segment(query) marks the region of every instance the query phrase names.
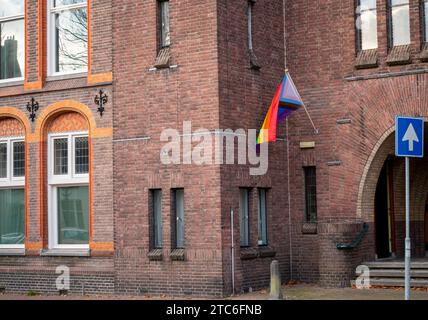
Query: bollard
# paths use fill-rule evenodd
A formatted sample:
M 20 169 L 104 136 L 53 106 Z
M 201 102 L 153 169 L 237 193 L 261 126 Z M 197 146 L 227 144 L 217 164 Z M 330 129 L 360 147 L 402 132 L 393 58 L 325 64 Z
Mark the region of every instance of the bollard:
M 281 277 L 279 269 L 279 263 L 277 260 L 273 260 L 275 261 L 272 261 L 270 269 L 271 273 L 270 293 L 270 297 L 269 300 L 282 300 L 283 298 L 281 284 Z

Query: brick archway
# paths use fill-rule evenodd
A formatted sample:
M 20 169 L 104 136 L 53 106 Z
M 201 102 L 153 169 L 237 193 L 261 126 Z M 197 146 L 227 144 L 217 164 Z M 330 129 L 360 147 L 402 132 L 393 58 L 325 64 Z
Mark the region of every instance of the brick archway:
M 393 170 L 392 177 L 392 190 L 390 195 L 394 204 L 392 209 L 393 213 L 393 229 L 391 237 L 393 238 L 393 253 L 397 253 L 399 257 L 403 255 L 405 214 L 404 197 L 405 193 L 404 186 L 404 159 L 395 157 L 395 128 L 391 126 L 382 136 L 376 144 L 366 162 L 360 182 L 358 194 L 357 213 L 358 218 L 373 225 L 371 232 L 376 239 L 376 233 L 375 214 L 376 192 L 382 170 L 387 161 L 392 163 Z M 425 217 L 425 208 L 428 195 L 428 171 L 424 168 L 428 167 L 428 157 L 420 159 L 411 159 L 411 182 L 410 199 L 412 239 L 414 246 L 416 255 L 421 256 L 425 255 L 424 247 L 425 229 L 424 221 Z M 425 145 L 425 154 L 427 154 L 428 145 Z

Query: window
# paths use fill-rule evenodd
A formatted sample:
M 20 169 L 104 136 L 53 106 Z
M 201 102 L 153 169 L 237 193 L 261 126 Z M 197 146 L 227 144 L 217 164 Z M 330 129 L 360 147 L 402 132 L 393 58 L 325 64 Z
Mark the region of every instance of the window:
M 83 72 L 87 72 L 88 60 L 88 29 L 87 0 L 48 0 L 49 4 L 48 8 L 49 12 L 48 27 L 48 45 L 49 49 L 48 56 L 48 69 L 50 75 Z
M 263 246 L 268 244 L 267 235 L 267 189 L 259 189 L 258 196 L 259 196 L 258 201 L 258 211 L 259 215 L 258 224 L 258 244 Z
M 305 214 L 306 222 L 317 222 L 317 202 L 316 179 L 316 167 L 311 166 L 309 167 L 304 167 L 304 176 L 305 198 Z
M 248 49 L 250 60 L 250 65 L 252 69 L 259 70 L 261 67 L 258 62 L 257 56 L 256 55 L 254 51 L 253 42 L 253 9 L 256 1 L 254 0 L 248 0 L 247 14 L 248 24 Z
M 18 137 L 14 138 L 0 138 L 0 248 L 23 248 L 25 235 L 25 193 L 24 189 L 25 185 L 25 146 L 23 138 Z
M 389 25 L 389 31 L 390 45 L 391 47 L 410 44 L 410 17 L 409 0 L 390 0 L 390 7 L 389 14 L 390 18 Z
M 421 11 L 423 19 L 423 24 L 422 22 L 423 28 L 423 39 L 424 43 L 428 43 L 428 0 L 422 0 L 422 6 Z
M 163 235 L 162 212 L 162 192 L 159 188 L 155 190 L 151 190 L 152 214 L 152 241 L 151 239 L 153 249 L 159 249 L 163 247 Z
M 68 133 L 50 134 L 48 142 L 48 166 L 49 222 L 49 248 L 79 248 L 84 249 L 88 248 L 89 240 L 89 146 L 87 132 L 79 132 L 77 133 Z
M 357 29 L 357 41 L 358 51 L 374 49 L 378 48 L 377 27 L 377 13 L 376 0 L 357 0 L 357 21 L 356 25 Z
M 0 0 L 0 82 L 14 80 L 23 80 L 25 57 L 25 39 L 24 10 L 25 0 Z
M 172 224 L 174 228 L 173 233 L 172 231 L 173 237 L 172 242 L 174 249 L 179 249 L 184 248 L 185 244 L 184 215 L 184 189 L 173 189 L 173 222 Z
M 249 189 L 245 188 L 240 188 L 240 241 L 241 247 L 247 247 L 250 245 L 249 234 Z
M 169 1 L 167 0 L 161 0 L 163 1 L 159 1 L 159 37 L 160 47 L 162 48 L 170 46 L 170 24 L 169 5 Z

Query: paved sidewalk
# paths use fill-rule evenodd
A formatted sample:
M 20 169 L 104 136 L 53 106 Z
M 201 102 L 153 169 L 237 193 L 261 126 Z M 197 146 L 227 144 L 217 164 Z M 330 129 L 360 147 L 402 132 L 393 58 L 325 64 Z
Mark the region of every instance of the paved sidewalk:
M 283 287 L 285 299 L 290 300 L 403 300 L 404 296 L 404 290 L 399 288 L 397 289 L 379 289 L 361 290 L 350 288 L 324 288 L 314 285 L 297 284 Z M 184 300 L 199 300 L 204 298 L 186 297 L 156 296 L 147 295 L 143 296 L 80 296 L 76 295 L 60 296 L 53 295 L 49 296 L 40 295 L 34 296 L 1 294 L 0 300 Z M 225 298 L 225 300 L 265 300 L 269 298 L 269 294 L 268 290 L 263 290 L 255 292 Z M 421 290 L 412 290 L 411 297 L 415 300 L 428 300 L 428 291 L 425 289 Z

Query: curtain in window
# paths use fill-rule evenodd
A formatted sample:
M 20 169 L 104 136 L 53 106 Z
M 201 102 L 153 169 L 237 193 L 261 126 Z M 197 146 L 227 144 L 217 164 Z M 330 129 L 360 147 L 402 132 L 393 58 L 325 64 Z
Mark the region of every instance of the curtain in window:
M 78 187 L 60 187 L 57 189 L 58 221 L 58 244 L 88 244 L 89 240 L 89 217 L 88 194 L 88 186 L 80 186 Z
M 162 248 L 163 244 L 163 240 L 162 236 L 163 236 L 162 213 L 162 194 L 161 190 L 153 190 L 152 196 L 153 204 L 153 231 L 154 235 L 153 242 L 154 248 Z
M 249 204 L 248 190 L 246 189 L 240 189 L 240 242 L 241 246 L 249 246 L 249 212 L 248 214 L 249 207 L 248 202 Z
M 0 245 L 24 244 L 25 217 L 24 189 L 0 189 Z
M 184 190 L 182 189 L 179 189 L 175 190 L 175 202 L 176 224 L 176 248 L 184 248 L 185 243 L 184 238 L 185 238 L 184 231 Z

